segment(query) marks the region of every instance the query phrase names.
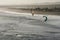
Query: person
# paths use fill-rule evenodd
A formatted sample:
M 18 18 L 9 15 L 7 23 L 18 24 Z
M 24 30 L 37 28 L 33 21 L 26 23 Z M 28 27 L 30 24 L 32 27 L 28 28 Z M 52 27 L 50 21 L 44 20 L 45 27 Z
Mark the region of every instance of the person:
M 32 10 L 32 16 L 34 16 L 35 10 L 32 9 L 31 12 Z
M 45 17 L 44 22 L 46 22 L 48 18 L 45 16 L 43 16 L 44 19 Z

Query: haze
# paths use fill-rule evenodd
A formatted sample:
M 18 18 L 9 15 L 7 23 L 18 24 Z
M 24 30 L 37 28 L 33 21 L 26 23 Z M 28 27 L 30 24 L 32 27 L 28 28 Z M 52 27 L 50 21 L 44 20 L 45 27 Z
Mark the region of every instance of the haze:
M 60 0 L 0 0 L 0 5 L 27 5 L 31 4 L 29 5 L 33 4 L 38 3 L 38 4 L 48 2 L 60 2 Z

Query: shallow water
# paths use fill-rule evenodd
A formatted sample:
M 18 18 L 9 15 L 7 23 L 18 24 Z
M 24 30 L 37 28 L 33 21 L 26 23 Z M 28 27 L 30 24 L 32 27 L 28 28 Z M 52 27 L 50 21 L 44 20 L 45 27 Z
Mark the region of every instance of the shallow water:
M 1 33 L 0 38 L 2 40 L 60 40 L 60 16 L 46 16 L 48 17 L 48 21 L 46 22 L 42 22 L 40 21 L 44 19 L 40 19 L 43 17 L 39 16 L 27 16 L 29 15 L 23 16 L 17 16 L 15 15 L 13 16 L 9 14 L 10 15 L 2 15 L 4 14 L 0 15 L 0 35 Z M 18 36 L 18 35 L 22 35 L 23 36 Z

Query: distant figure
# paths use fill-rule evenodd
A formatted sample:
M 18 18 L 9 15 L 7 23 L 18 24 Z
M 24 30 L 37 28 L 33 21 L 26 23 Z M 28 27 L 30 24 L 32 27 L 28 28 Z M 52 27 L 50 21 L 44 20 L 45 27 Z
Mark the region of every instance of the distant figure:
M 45 16 L 43 16 L 44 19 L 45 17 L 44 22 L 46 22 L 48 18 Z
M 32 12 L 32 16 L 34 16 L 35 11 L 33 9 Z

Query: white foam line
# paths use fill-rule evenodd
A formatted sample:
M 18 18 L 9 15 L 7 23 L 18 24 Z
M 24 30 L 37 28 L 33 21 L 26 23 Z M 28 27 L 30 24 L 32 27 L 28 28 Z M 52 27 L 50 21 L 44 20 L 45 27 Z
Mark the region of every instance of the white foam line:
M 20 14 L 27 15 L 31 15 L 31 13 L 23 13 L 15 12 L 4 10 L 0 10 L 0 12 L 7 13 L 13 14 L 17 14 L 20 15 L 18 14 L 22 15 Z
M 20 16 L 24 15 L 22 16 L 26 15 L 31 16 L 33 15 L 30 13 L 22 13 L 10 11 L 4 10 L 0 10 L 0 12 L 4 13 L 13 14 L 22 15 Z M 36 14 L 33 16 L 41 16 L 43 15 Z

